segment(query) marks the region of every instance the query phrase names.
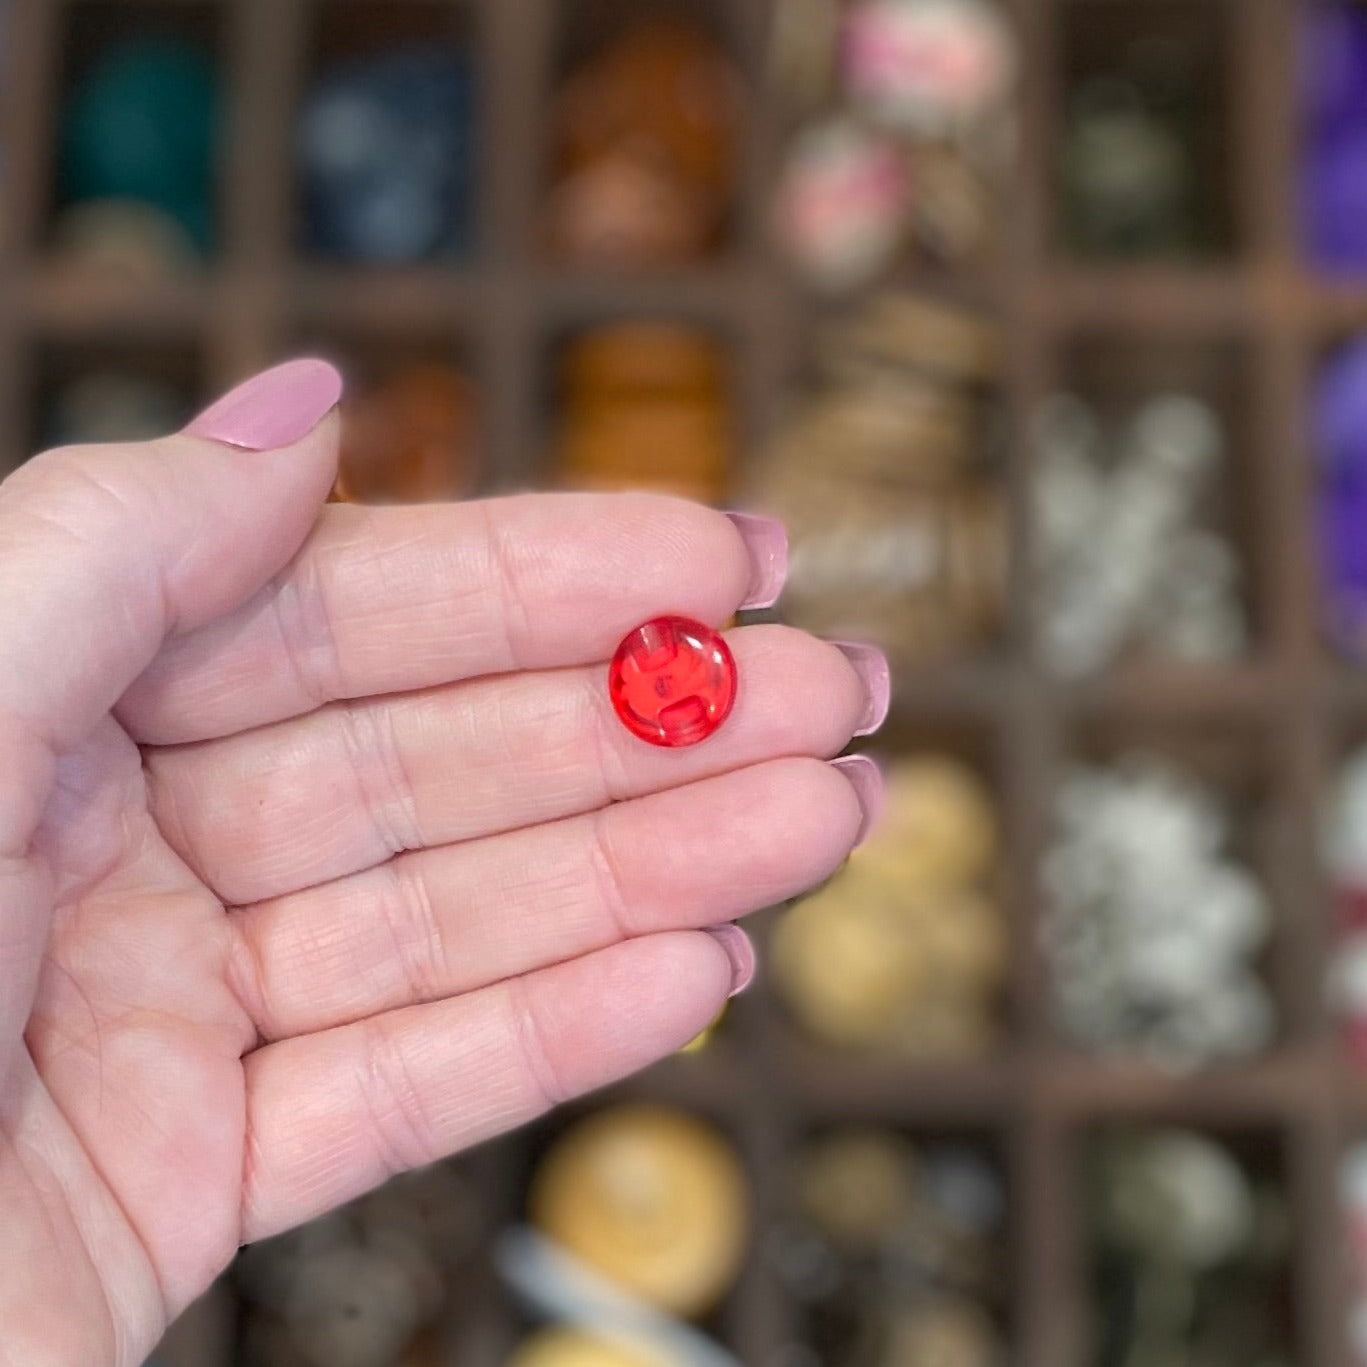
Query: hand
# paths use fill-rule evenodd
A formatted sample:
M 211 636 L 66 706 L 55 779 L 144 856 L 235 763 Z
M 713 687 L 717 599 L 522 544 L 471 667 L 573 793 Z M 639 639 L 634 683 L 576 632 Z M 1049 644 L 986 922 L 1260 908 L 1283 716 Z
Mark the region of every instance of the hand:
M 609 711 L 603 662 L 630 627 L 665 610 L 721 624 L 745 601 L 774 596 L 782 576 L 779 529 L 657 496 L 540 496 L 395 510 L 322 505 L 334 479 L 339 378 L 322 362 L 295 362 L 248 382 L 175 437 L 142 445 L 60 449 L 33 459 L 0 488 L 0 1364 L 132 1367 L 238 1249 L 359 1194 L 397 1171 L 448 1155 L 647 1064 L 694 1036 L 753 972 L 753 952 L 739 929 L 704 930 L 792 895 L 835 870 L 865 827 L 879 784 L 870 762 L 823 763 L 887 710 L 887 669 L 875 652 L 838 649 L 781 627 L 732 632 L 742 691 L 725 728 L 699 747 L 663 752 L 633 739 Z

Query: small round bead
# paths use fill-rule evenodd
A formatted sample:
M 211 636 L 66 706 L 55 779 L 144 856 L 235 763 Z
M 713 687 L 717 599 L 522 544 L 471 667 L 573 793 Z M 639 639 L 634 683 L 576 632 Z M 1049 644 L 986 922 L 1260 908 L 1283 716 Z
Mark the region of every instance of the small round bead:
M 704 624 L 679 616 L 663 616 L 645 623 L 629 633 L 618 647 L 609 669 L 609 689 L 614 710 L 627 729 L 640 739 L 662 747 L 679 747 L 695 744 L 711 736 L 721 725 L 733 707 L 738 683 L 735 662 L 721 635 Z

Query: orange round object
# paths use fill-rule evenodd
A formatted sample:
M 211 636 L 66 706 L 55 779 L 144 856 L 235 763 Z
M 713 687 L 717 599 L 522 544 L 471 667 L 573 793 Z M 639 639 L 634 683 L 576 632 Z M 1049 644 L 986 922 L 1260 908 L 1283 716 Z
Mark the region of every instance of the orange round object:
M 724 416 L 712 406 L 643 402 L 603 405 L 599 410 L 576 415 L 564 434 L 559 455 L 561 474 L 571 483 L 583 478 L 613 478 L 626 481 L 723 487 L 731 443 Z
M 611 154 L 565 178 L 553 193 L 549 207 L 554 249 L 570 259 L 607 268 L 625 263 L 637 266 L 665 264 L 697 256 L 711 239 L 717 215 L 714 204 L 657 165 L 627 155 Z
M 550 231 L 554 247 L 570 256 L 613 264 L 683 259 L 706 249 L 716 235 L 734 187 L 740 111 L 740 82 L 721 45 L 692 24 L 660 19 L 639 24 L 577 70 L 564 87 L 555 112 L 557 188 L 552 200 Z
M 475 400 L 472 382 L 454 367 L 430 362 L 407 369 L 344 403 L 340 487 L 346 501 L 413 503 L 449 499 L 468 491 L 475 472 Z
M 561 483 L 574 488 L 648 488 L 713 502 L 724 495 L 734 440 L 724 392 L 725 359 L 717 343 L 704 331 L 671 323 L 633 321 L 606 325 L 583 335 L 568 346 L 560 369 L 564 385 L 564 420 L 557 446 L 556 459 Z
M 706 332 L 674 323 L 635 320 L 599 326 L 575 339 L 566 349 L 561 373 L 572 396 L 624 391 L 719 392 L 724 382 L 724 362 L 717 343 Z

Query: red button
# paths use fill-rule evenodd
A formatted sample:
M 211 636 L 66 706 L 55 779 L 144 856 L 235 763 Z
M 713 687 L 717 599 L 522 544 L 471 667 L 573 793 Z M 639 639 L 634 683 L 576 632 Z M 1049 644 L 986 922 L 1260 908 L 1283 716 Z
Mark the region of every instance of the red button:
M 609 668 L 609 690 L 614 709 L 625 726 L 640 739 L 659 746 L 680 747 L 698 743 L 716 732 L 730 712 L 736 696 L 737 672 L 733 657 L 721 635 L 706 625 L 684 617 L 666 616 L 651 620 L 629 633 L 619 646 Z

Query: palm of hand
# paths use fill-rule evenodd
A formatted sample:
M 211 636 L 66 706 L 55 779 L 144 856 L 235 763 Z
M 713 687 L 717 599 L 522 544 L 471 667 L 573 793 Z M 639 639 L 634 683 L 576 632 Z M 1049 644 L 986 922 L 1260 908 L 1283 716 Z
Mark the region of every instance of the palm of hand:
M 149 809 L 138 749 L 112 720 L 63 765 L 58 799 L 40 834 L 56 890 L 47 955 L 25 1037 L 6 1095 L 8 1150 L 0 1149 L 0 1185 L 6 1217 L 42 1236 L 26 1249 L 35 1280 L 63 1289 L 57 1317 L 30 1306 L 46 1322 L 34 1338 L 54 1349 L 52 1360 L 96 1363 L 136 1361 L 149 1345 L 128 1340 L 157 1331 L 225 1266 L 243 1237 L 242 1192 L 246 1121 L 244 1057 L 255 1043 L 256 1030 L 231 985 L 224 906 L 170 848 Z M 70 1305 L 106 1305 L 108 1313 L 91 1317 L 70 1315 Z
M 730 638 L 744 685 L 724 732 L 693 750 L 663 753 L 634 740 L 610 718 L 601 663 L 627 628 L 664 609 L 724 622 L 754 583 L 753 551 L 726 517 L 668 499 L 545 496 L 431 509 L 315 511 L 331 480 L 334 419 L 291 449 L 255 457 L 188 440 L 118 453 L 114 467 L 82 454 L 75 481 L 56 463 L 8 484 L 0 508 L 0 604 L 23 602 L 26 614 L 0 624 L 23 668 L 0 667 L 0 939 L 0 1363 L 134 1365 L 242 1243 L 279 1231 L 363 1192 L 394 1172 L 455 1152 L 669 1053 L 714 1017 L 750 953 L 737 932 L 699 932 L 801 891 L 843 860 L 866 817 L 867 795 L 824 762 L 871 720 L 867 685 L 842 652 L 782 627 L 747 628 Z M 67 521 L 98 554 L 68 581 L 50 574 L 52 526 Z M 135 524 L 149 487 L 160 504 Z

